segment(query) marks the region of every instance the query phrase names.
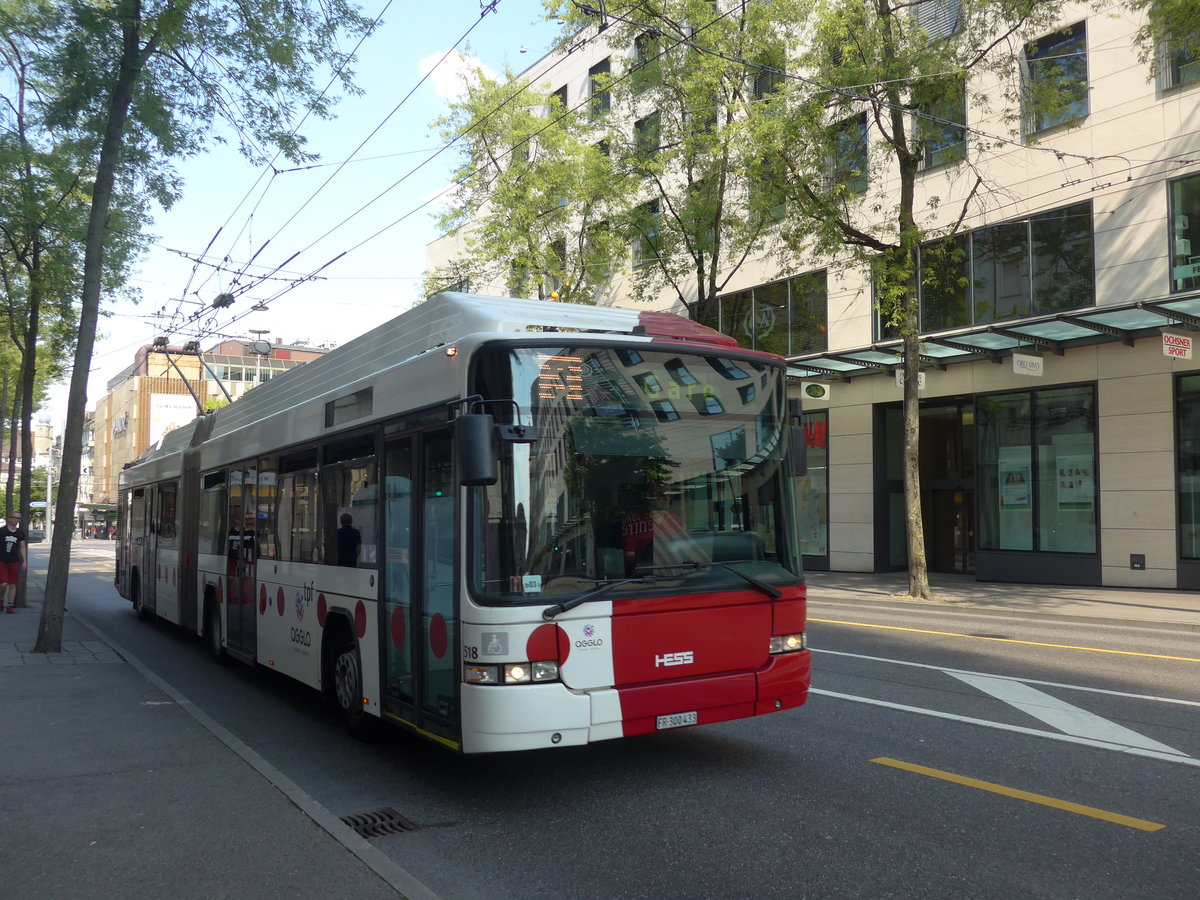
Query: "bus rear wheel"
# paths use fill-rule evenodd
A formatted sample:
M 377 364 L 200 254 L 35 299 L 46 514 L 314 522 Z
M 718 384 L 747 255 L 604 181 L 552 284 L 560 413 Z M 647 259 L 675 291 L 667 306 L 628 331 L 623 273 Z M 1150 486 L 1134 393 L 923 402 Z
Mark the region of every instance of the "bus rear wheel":
M 148 621 L 152 619 L 154 614 L 153 611 L 148 609 L 142 601 L 140 589 L 140 577 L 136 572 L 132 578 L 130 589 L 130 599 L 136 613 L 137 619 L 141 621 Z
M 218 604 L 210 598 L 205 605 L 204 636 L 209 652 L 213 659 L 222 664 L 228 661 L 228 656 L 221 635 L 220 611 Z
M 333 698 L 347 731 L 358 740 L 369 740 L 377 736 L 379 720 L 368 714 L 363 707 L 363 686 L 361 658 L 357 643 L 352 639 L 343 639 L 335 652 L 332 666 Z

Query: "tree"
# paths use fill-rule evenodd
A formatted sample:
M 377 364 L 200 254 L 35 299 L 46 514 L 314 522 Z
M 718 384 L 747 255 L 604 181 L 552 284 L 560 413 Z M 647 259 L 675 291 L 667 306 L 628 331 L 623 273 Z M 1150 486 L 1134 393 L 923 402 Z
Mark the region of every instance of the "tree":
M 275 147 L 291 161 L 310 159 L 301 136 L 289 126 L 298 110 L 329 117 L 334 100 L 314 82 L 328 68 L 347 90 L 352 88 L 351 57 L 337 47 L 340 36 L 365 34 L 369 23 L 345 0 L 265 0 L 253 4 L 215 0 L 117 0 L 103 4 L 71 0 L 58 4 L 38 46 L 36 70 L 44 82 L 38 112 L 41 125 L 65 141 L 72 138 L 89 164 L 84 177 L 90 197 L 81 280 L 79 326 L 64 434 L 64 451 L 55 521 L 71 522 L 78 490 L 87 383 L 103 287 L 116 234 L 111 219 L 115 198 L 146 191 L 168 207 L 180 187 L 170 161 L 199 152 L 209 141 L 222 139 L 212 126 L 219 120 L 233 128 L 243 152 L 254 161 L 264 161 L 263 147 Z M 55 529 L 44 604 L 35 650 L 60 651 L 72 528 Z
M 1136 35 L 1140 61 L 1150 64 L 1153 74 L 1171 56 L 1190 61 L 1200 60 L 1200 20 L 1193 0 L 1130 0 L 1130 9 L 1145 14 L 1145 20 Z
M 603 13 L 590 6 L 547 0 L 548 11 L 564 20 L 563 45 L 598 34 L 613 51 L 610 75 L 600 85 L 611 94 L 612 109 L 622 112 L 603 121 L 615 172 L 639 182 L 635 203 L 627 208 L 621 252 L 633 244 L 632 294 L 637 300 L 668 296 L 685 305 L 698 320 L 715 321 L 716 299 L 747 260 L 759 251 L 778 211 L 777 168 L 753 141 L 753 122 L 772 112 L 774 93 L 781 84 L 787 32 L 779 27 L 778 4 L 740 3 L 721 8 L 707 0 L 623 0 L 602 5 Z
M 510 295 L 593 303 L 610 285 L 615 248 L 625 246 L 618 226 L 633 184 L 616 176 L 598 135 L 583 110 L 566 108 L 558 95 L 539 90 L 509 73 L 497 81 L 477 68 L 469 74 L 464 98 L 450 104 L 450 113 L 433 123 L 446 141 L 460 141 L 460 161 L 454 176 L 459 185 L 452 206 L 438 218 L 442 231 L 461 235 L 465 252 L 446 270 L 430 273 L 426 287 L 434 289 L 477 282 L 505 285 Z
M 1033 0 L 868 0 L 800 0 L 789 5 L 793 28 L 809 35 L 794 63 L 804 77 L 789 80 L 775 114 L 757 119 L 757 143 L 787 168 L 781 183 L 788 211 L 779 225 L 781 255 L 797 258 L 816 254 L 871 267 L 880 324 L 902 340 L 898 364 L 903 373 L 903 465 L 908 547 L 909 592 L 914 597 L 931 598 L 925 557 L 919 469 L 920 282 L 963 277 L 961 259 L 955 275 L 955 236 L 988 187 L 985 159 L 998 145 L 1021 141 L 1016 125 L 1033 110 L 1046 116 L 1068 117 L 1074 86 L 1068 78 L 1022 78 L 1020 40 L 1052 30 L 1063 4 Z M 917 175 L 922 166 L 960 163 L 950 177 L 948 195 L 917 198 Z M 990 116 L 1008 134 L 992 135 L 967 128 L 967 82 L 972 82 L 971 121 Z

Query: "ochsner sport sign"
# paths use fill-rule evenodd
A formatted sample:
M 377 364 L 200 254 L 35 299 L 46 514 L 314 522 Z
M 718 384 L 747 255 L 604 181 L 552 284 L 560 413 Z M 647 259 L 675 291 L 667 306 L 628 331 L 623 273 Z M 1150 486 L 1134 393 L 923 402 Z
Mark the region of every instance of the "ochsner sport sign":
M 1169 332 L 1163 332 L 1162 337 L 1163 354 L 1168 357 L 1191 360 L 1192 356 L 1193 337 Z

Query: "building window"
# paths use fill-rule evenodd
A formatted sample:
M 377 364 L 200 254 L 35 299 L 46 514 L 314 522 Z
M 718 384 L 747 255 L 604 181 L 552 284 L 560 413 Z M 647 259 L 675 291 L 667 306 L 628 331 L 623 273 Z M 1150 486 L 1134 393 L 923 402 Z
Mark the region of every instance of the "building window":
M 976 403 L 978 444 L 980 549 L 1093 554 L 1097 552 L 1098 514 L 1096 479 L 1096 416 L 1094 387 L 1090 385 L 978 397 Z
M 634 43 L 634 53 L 630 78 L 632 89 L 636 94 L 656 86 L 660 83 L 659 50 L 659 41 L 657 33 L 648 31 L 636 36 Z
M 1177 462 L 1178 480 L 1178 505 L 1180 556 L 1184 559 L 1200 559 L 1200 374 L 1179 377 L 1177 391 L 1176 414 L 1178 439 Z
M 635 214 L 634 228 L 637 235 L 633 243 L 633 263 L 636 269 L 658 261 L 661 241 L 659 229 L 661 212 L 659 199 L 655 199 L 639 206 Z
M 567 109 L 568 101 L 568 87 L 565 85 L 552 92 L 550 108 L 551 113 L 560 113 Z M 557 107 L 554 101 L 557 101 Z
M 648 162 L 654 158 L 660 147 L 660 114 L 656 112 L 634 122 L 634 167 L 640 171 Z
M 1174 46 L 1167 41 L 1165 68 L 1168 78 L 1168 87 L 1173 87 L 1200 80 L 1200 60 L 1185 48 Z
M 926 31 L 931 43 L 952 36 L 960 30 L 960 0 L 927 0 L 916 4 L 913 8 L 913 15 L 918 25 Z
M 589 115 L 592 121 L 598 121 L 611 107 L 611 94 L 608 88 L 611 71 L 611 60 L 607 58 L 589 68 L 588 82 L 589 102 Z
M 1029 133 L 1037 133 L 1084 117 L 1089 113 L 1086 25 L 1081 22 L 1030 43 L 1025 46 L 1027 114 L 1026 128 Z
M 921 139 L 923 167 L 927 169 L 959 161 L 966 157 L 966 82 L 961 79 L 954 79 L 943 94 L 921 108 L 922 116 L 918 118 L 917 133 Z
M 1171 289 L 1176 292 L 1200 288 L 1200 173 L 1170 183 L 1170 207 L 1171 217 L 1170 250 L 1172 262 L 1171 277 Z
M 868 170 L 869 148 L 867 132 L 867 117 L 865 113 L 843 120 L 832 128 L 832 153 L 829 166 L 830 170 L 831 187 L 835 192 L 841 189 L 848 192 L 861 193 L 866 191 L 868 184 Z

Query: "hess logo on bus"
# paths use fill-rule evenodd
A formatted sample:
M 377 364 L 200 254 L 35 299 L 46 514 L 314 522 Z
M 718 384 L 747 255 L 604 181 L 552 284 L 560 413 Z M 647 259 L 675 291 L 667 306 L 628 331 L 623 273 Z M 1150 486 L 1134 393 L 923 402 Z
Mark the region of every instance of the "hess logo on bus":
M 680 651 L 676 652 L 666 653 L 655 656 L 655 667 L 664 667 L 684 665 L 691 665 L 694 661 L 694 651 Z

